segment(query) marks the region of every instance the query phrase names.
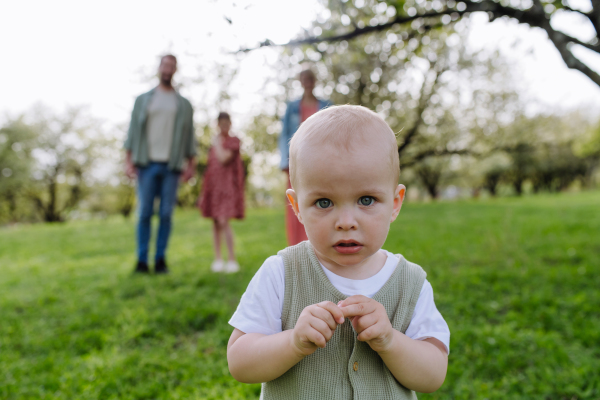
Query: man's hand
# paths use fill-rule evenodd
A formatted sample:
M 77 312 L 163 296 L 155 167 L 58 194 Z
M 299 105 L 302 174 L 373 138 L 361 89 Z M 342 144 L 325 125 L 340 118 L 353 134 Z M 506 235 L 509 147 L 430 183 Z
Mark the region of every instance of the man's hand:
M 137 170 L 130 158 L 129 154 L 127 158 L 126 156 L 125 165 L 125 173 L 128 178 L 132 179 L 136 179 L 137 177 Z
M 195 165 L 195 161 L 192 157 L 188 162 L 187 166 L 183 173 L 181 174 L 181 178 L 180 178 L 182 182 L 188 182 L 194 175 L 196 171 Z
M 344 317 L 339 307 L 330 301 L 325 301 L 320 303 L 308 306 L 301 313 L 293 330 L 293 334 L 291 338 L 293 347 L 299 355 L 306 356 L 315 352 L 317 348 L 324 348 L 333 335 L 337 325 L 344 322 Z
M 392 346 L 394 330 L 387 315 L 386 311 L 382 304 L 370 298 L 360 295 L 354 295 L 337 304 L 345 317 L 350 318 L 353 326 L 358 335 L 358 340 L 367 342 L 372 349 L 377 352 L 386 351 Z

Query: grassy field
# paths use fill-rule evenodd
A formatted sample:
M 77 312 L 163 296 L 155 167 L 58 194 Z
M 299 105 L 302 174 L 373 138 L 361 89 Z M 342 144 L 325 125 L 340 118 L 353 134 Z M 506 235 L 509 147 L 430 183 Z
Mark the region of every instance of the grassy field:
M 260 385 L 239 384 L 229 376 L 226 360 L 226 344 L 231 330 L 227 322 L 247 284 L 264 259 L 285 246 L 282 210 L 253 210 L 245 221 L 234 223 L 242 272 L 232 276 L 209 272 L 212 255 L 210 223 L 191 211 L 177 212 L 168 259 L 172 272 L 169 276 L 131 276 L 134 263 L 134 221 L 118 219 L 0 228 L 0 399 L 257 399 Z M 406 204 L 384 247 L 424 267 L 434 288 L 437 306 L 448 322 L 452 335 L 448 377 L 442 388 L 432 395 L 418 395 L 422 399 L 600 399 L 600 192 L 434 204 Z

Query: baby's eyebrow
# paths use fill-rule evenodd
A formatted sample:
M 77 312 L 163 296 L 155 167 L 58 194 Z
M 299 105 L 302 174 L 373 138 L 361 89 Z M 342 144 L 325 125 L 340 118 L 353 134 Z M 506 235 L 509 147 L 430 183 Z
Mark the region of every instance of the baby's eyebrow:
M 368 188 L 361 189 L 356 191 L 356 195 L 360 196 L 373 195 L 381 195 L 387 193 L 387 191 L 380 188 L 372 188 L 366 187 Z
M 307 196 L 312 197 L 327 197 L 331 196 L 331 193 L 326 192 L 322 191 L 309 191 L 307 194 Z
M 370 196 L 380 197 L 388 193 L 380 189 L 363 189 L 365 190 L 360 190 L 353 194 L 355 197 Z M 327 191 L 319 190 L 309 191 L 307 194 L 308 197 L 319 197 L 327 198 L 333 196 L 335 194 Z

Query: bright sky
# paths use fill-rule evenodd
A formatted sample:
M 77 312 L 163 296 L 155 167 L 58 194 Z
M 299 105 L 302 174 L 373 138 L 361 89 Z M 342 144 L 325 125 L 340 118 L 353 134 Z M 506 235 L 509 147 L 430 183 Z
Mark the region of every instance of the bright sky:
M 552 110 L 562 110 L 576 108 L 588 109 L 593 115 L 600 116 L 600 88 L 582 73 L 567 68 L 557 50 L 551 43 L 542 29 L 532 29 L 528 26 L 512 20 L 500 19 L 490 24 L 485 14 L 479 13 L 472 16 L 472 23 L 468 43 L 474 48 L 499 48 L 504 56 L 515 62 L 518 68 L 515 75 L 521 83 L 520 88 L 527 98 L 535 99 Z M 584 16 L 563 15 L 552 22 L 554 27 L 581 39 L 590 41 L 594 32 L 591 24 Z M 583 48 L 575 48 L 574 53 L 591 67 L 600 73 L 600 55 Z
M 41 0 L 3 2 L 0 8 L 0 52 L 3 56 L 0 83 L 0 115 L 22 113 L 38 101 L 59 110 L 68 105 L 88 105 L 92 115 L 117 123 L 127 122 L 135 96 L 151 88 L 156 82 L 143 79 L 151 75 L 157 67 L 157 55 L 169 51 L 177 55 L 182 73 L 191 73 L 198 63 L 227 58 L 222 50 L 233 50 L 268 38 L 276 42 L 285 42 L 309 25 L 320 8 L 316 0 L 241 0 L 215 1 L 201 0 L 84 2 L 66 0 L 42 1 Z M 600 88 L 579 72 L 568 70 L 542 31 L 500 21 L 489 24 L 482 18 L 476 18 L 469 44 L 476 47 L 498 46 L 508 55 L 518 61 L 530 97 L 538 99 L 554 109 L 572 108 L 578 106 L 600 107 Z M 233 113 L 247 114 L 261 98 L 262 78 L 273 71 L 264 67 L 265 60 L 277 56 L 273 50 L 266 49 L 255 52 L 245 59 L 241 66 L 240 74 L 233 84 L 237 99 Z M 562 22 L 583 36 L 589 33 L 584 23 L 571 20 Z M 600 57 L 583 55 L 593 62 L 596 69 L 600 71 Z M 517 37 L 521 43 L 515 47 L 510 46 Z M 233 25 L 226 22 L 224 14 L 232 19 Z
M 314 7 L 306 7 L 306 2 L 285 2 L 274 0 L 248 1 L 238 0 L 235 8 L 231 0 L 226 2 L 177 0 L 168 2 L 160 1 L 108 1 L 97 3 L 63 0 L 51 1 L 4 2 L 0 9 L 0 51 L 3 55 L 2 76 L 0 80 L 0 111 L 22 112 L 38 101 L 59 109 L 68 105 L 88 104 L 93 114 L 117 122 L 127 119 L 135 96 L 147 90 L 156 83 L 143 80 L 157 69 L 157 55 L 170 51 L 178 56 L 182 74 L 188 74 L 197 64 L 225 58 L 222 49 L 233 50 L 246 43 L 254 43 L 267 37 L 284 42 L 297 33 L 300 26 L 308 24 L 314 16 Z M 257 59 L 263 59 L 265 51 L 260 51 L 244 63 L 245 69 L 256 69 Z M 234 21 L 231 26 L 225 19 L 225 14 Z

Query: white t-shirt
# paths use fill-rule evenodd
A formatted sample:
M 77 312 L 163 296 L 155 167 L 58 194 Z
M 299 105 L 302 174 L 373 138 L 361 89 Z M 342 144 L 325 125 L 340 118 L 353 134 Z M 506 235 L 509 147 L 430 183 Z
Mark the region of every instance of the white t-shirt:
M 169 160 L 177 111 L 178 100 L 174 90 L 167 91 L 163 90 L 159 87 L 157 87 L 149 102 L 148 109 L 148 117 L 146 127 L 146 131 L 148 143 L 149 160 L 156 162 L 168 162 Z
M 267 335 L 278 333 L 282 331 L 282 323 L 281 318 L 284 300 L 285 284 L 285 269 L 282 257 L 278 256 L 271 256 L 264 263 L 252 279 L 241 299 L 237 309 L 228 324 L 245 333 L 259 333 Z M 432 337 L 442 341 L 449 353 L 449 346 L 450 332 L 447 324 L 435 306 L 432 285 L 425 279 L 408 328 L 405 334 L 412 339 L 421 340 Z M 336 289 L 346 296 L 361 294 L 370 298 L 376 294 L 391 276 L 398 264 L 399 258 L 392 253 L 382 250 L 386 253 L 387 259 L 382 269 L 372 277 L 362 280 L 355 280 L 342 277 L 333 273 L 321 265 L 327 277 Z

